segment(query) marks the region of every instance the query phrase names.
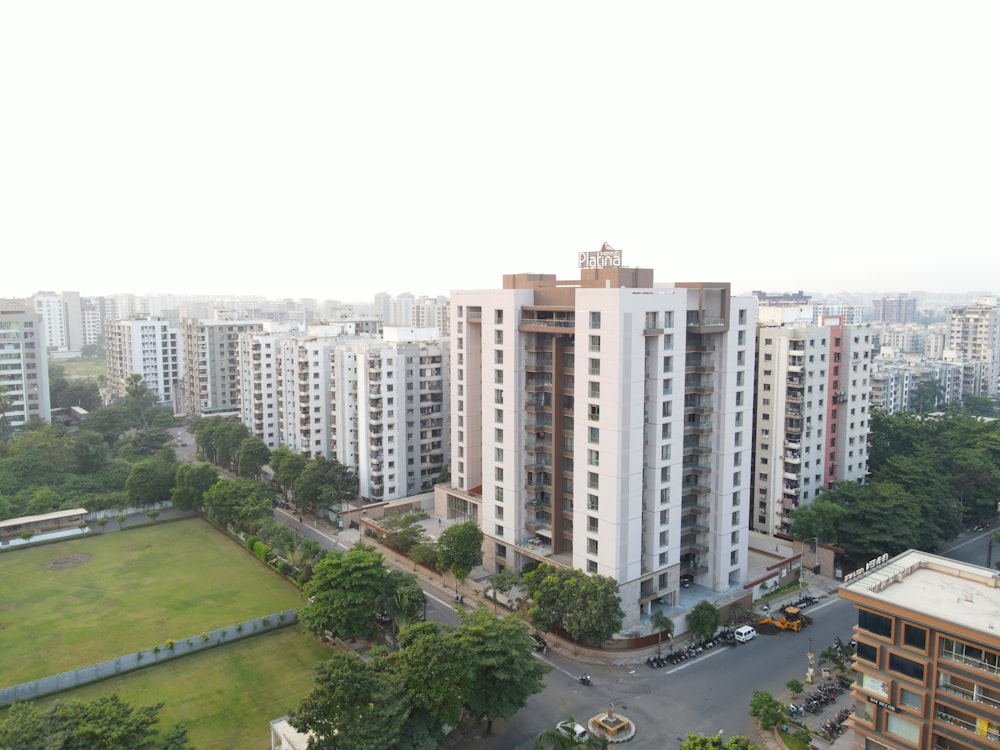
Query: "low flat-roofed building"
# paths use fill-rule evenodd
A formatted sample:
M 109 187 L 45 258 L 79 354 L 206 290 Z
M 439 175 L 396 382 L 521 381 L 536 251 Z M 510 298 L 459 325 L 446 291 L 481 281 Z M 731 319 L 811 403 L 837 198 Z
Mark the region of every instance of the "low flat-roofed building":
M 997 748 L 1000 741 L 1000 572 L 918 551 L 910 550 L 884 562 L 873 560 L 869 571 L 846 577 L 839 594 L 856 604 L 859 619 L 853 633 L 857 644 L 854 664 L 858 678 L 853 687 L 855 746 L 867 750 L 898 748 L 961 750 L 976 748 Z
M 299 732 L 288 723 L 288 716 L 270 721 L 271 741 L 271 750 L 306 750 L 308 745 L 309 736 Z
M 19 537 L 25 532 L 35 535 L 57 532 L 65 529 L 78 527 L 84 520 L 88 512 L 84 507 L 42 514 L 12 518 L 0 521 L 0 541 L 6 541 L 12 538 Z

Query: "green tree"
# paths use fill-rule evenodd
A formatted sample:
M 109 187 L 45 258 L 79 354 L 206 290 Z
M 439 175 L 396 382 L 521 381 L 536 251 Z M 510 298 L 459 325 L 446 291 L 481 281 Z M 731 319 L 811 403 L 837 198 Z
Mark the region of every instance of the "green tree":
M 517 571 L 510 566 L 502 566 L 493 574 L 489 576 L 488 580 L 493 589 L 493 597 L 495 605 L 495 612 L 497 608 L 498 594 L 506 595 L 516 586 L 519 581 L 520 577 Z
M 687 616 L 688 629 L 694 639 L 705 639 L 713 636 L 720 626 L 721 618 L 718 610 L 710 601 L 704 600 L 697 602 Z
M 944 403 L 945 395 L 945 389 L 938 379 L 932 378 L 922 381 L 910 391 L 910 406 L 918 414 L 935 411 L 939 405 Z
M 134 465 L 126 482 L 125 490 L 132 505 L 142 507 L 158 502 L 170 499 L 176 471 L 175 465 L 158 459 L 146 459 Z
M 256 533 L 263 524 L 272 517 L 273 493 L 270 487 L 245 479 L 220 479 L 205 492 L 203 503 L 207 517 L 216 523 L 224 525 L 230 524 L 247 533 Z
M 303 456 L 293 452 L 286 446 L 279 446 L 270 455 L 269 464 L 273 472 L 275 481 L 281 489 L 282 497 L 287 501 L 289 492 L 309 461 Z
M 103 436 L 94 430 L 81 429 L 75 436 L 73 443 L 73 449 L 75 460 L 75 470 L 80 473 L 87 474 L 95 474 L 106 464 L 110 456 L 107 444 Z
M 241 442 L 239 450 L 239 461 L 238 472 L 239 476 L 256 479 L 260 479 L 262 467 L 267 464 L 270 457 L 270 451 L 262 440 L 254 435 L 246 438 Z
M 804 685 L 797 679 L 794 678 L 787 681 L 785 685 L 786 687 L 793 696 L 797 696 L 801 694 L 804 689 Z
M 6 387 L 0 383 L 0 442 L 8 442 L 13 436 L 13 428 L 8 414 L 13 410 L 13 402 Z
M 764 691 L 754 690 L 750 702 L 750 715 L 754 717 L 763 729 L 768 730 L 785 719 L 785 706 L 769 693 Z
M 113 405 L 96 409 L 89 412 L 82 422 L 82 429 L 91 430 L 101 435 L 109 446 L 113 446 L 121 435 L 131 426 L 131 419 L 126 408 L 119 405 Z
M 463 646 L 462 655 L 467 659 L 473 675 L 465 703 L 472 715 L 487 719 L 487 734 L 491 733 L 493 719 L 510 718 L 524 705 L 529 697 L 544 688 L 543 677 L 549 667 L 533 657 L 534 644 L 525 625 L 514 617 L 497 618 L 482 605 L 471 611 L 459 610 L 461 623 L 456 634 Z
M 453 525 L 446 529 L 438 538 L 437 547 L 438 562 L 441 567 L 450 571 L 456 579 L 455 583 L 457 596 L 459 582 L 467 577 L 475 566 L 481 564 L 483 555 L 482 549 L 483 533 L 476 522 L 467 522 Z
M 577 600 L 575 606 L 569 608 L 564 617 L 563 626 L 574 641 L 581 641 L 597 645 L 609 639 L 620 630 L 624 619 L 617 582 L 610 577 L 599 575 L 584 575 L 571 580 L 579 589 L 568 593 Z
M 721 735 L 706 736 L 688 733 L 686 739 L 680 744 L 680 750 L 761 750 L 760 746 L 751 744 L 750 739 L 745 736 L 734 735 L 724 740 Z
M 183 510 L 196 510 L 203 505 L 205 494 L 219 479 L 217 470 L 209 463 L 190 464 L 182 463 L 177 466 L 174 486 L 171 492 L 171 499 L 174 507 Z
M 310 747 L 328 750 L 353 750 L 357 748 L 380 748 L 387 750 L 402 748 L 401 739 L 409 711 L 403 681 L 395 671 L 383 668 L 375 661 L 365 661 L 353 653 L 338 653 L 317 667 L 316 683 L 311 693 L 289 716 L 289 723 L 300 732 L 313 734 L 315 739 L 310 741 Z
M 650 624 L 657 632 L 657 654 L 660 654 L 661 641 L 663 633 L 667 634 L 668 639 L 673 635 L 674 629 L 674 623 L 661 609 L 656 609 L 650 617 Z
M 293 487 L 295 505 L 304 510 L 314 510 L 318 508 L 340 508 L 344 502 L 357 496 L 357 478 L 354 473 L 334 459 L 327 460 L 320 455 L 308 462 L 295 481 Z
M 379 610 L 389 617 L 393 624 L 396 633 L 418 622 L 422 621 L 425 603 L 424 593 L 415 576 L 398 570 L 389 570 L 386 575 L 376 603 Z
M 60 701 L 43 711 L 30 703 L 14 703 L 9 710 L 6 719 L 0 722 L 0 747 L 22 750 L 190 750 L 185 729 L 180 724 L 167 728 L 162 734 L 156 729 L 162 704 L 135 708 L 115 694 L 108 694 L 89 702 L 75 701 Z
M 473 677 L 470 661 L 463 652 L 465 646 L 455 631 L 441 632 L 435 627 L 409 628 L 405 647 L 398 656 L 399 664 L 411 705 L 417 710 L 425 712 L 431 719 L 431 724 L 437 727 L 446 724 L 454 726 L 458 723 L 465 697 L 469 692 Z
M 379 595 L 382 591 L 387 574 L 382 555 L 370 546 L 359 542 L 346 553 L 331 551 L 315 566 L 312 577 L 305 589 L 310 603 L 299 612 L 299 617 L 309 630 L 321 637 L 328 631 L 344 637 L 358 637 L 367 634 L 374 628 Z

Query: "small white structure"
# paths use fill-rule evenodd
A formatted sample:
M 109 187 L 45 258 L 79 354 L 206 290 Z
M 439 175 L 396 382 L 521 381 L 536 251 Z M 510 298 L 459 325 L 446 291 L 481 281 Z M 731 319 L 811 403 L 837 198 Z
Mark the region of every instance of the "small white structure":
M 301 733 L 294 729 L 288 722 L 288 716 L 270 721 L 271 741 L 271 750 L 306 750 L 308 745 L 309 736 Z

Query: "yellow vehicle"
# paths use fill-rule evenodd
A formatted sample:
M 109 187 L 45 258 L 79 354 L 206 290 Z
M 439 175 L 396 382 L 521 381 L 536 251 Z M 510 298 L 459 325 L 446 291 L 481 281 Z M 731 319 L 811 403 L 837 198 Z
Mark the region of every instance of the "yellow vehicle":
M 790 606 L 786 606 L 779 618 L 771 617 L 765 617 L 758 622 L 758 628 L 762 625 L 771 625 L 779 629 L 797 632 L 810 623 L 811 619 L 801 613 L 798 607 Z

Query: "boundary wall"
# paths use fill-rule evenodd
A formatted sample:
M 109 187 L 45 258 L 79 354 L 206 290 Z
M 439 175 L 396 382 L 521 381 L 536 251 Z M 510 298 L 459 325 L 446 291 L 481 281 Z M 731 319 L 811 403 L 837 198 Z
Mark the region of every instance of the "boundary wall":
M 136 652 L 25 683 L 0 689 L 0 708 L 16 702 L 32 700 L 52 694 L 65 691 L 219 646 L 289 626 L 298 622 L 297 609 L 290 609 L 245 621 L 234 625 L 179 639 Z

